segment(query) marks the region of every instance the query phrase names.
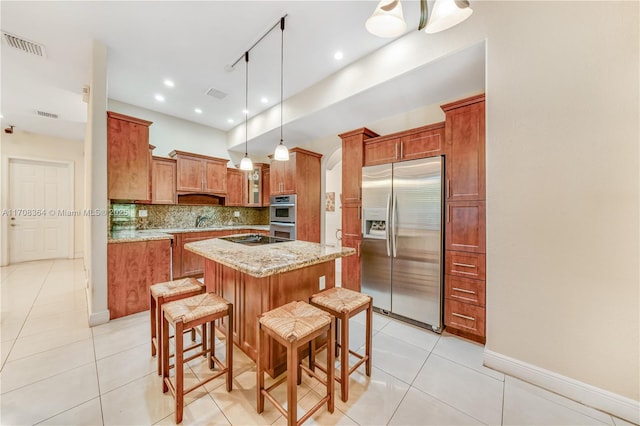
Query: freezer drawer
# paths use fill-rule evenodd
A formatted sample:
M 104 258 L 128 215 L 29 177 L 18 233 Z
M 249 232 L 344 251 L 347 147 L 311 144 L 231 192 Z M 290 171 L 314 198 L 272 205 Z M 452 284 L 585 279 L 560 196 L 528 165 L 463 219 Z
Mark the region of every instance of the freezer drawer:
M 391 311 L 391 259 L 387 254 L 387 247 L 386 240 L 382 239 L 371 239 L 363 238 L 361 254 L 362 260 L 362 292 L 372 296 L 374 307 L 387 311 Z

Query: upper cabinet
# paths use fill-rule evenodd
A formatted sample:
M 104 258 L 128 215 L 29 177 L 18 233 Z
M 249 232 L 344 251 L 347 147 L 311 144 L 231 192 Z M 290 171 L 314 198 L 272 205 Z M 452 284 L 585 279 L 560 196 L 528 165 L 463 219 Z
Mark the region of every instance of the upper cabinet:
M 443 155 L 445 146 L 445 123 L 443 122 L 393 134 L 375 138 L 368 140 L 364 143 L 363 164 L 367 166 Z
M 227 194 L 227 165 L 229 160 L 180 151 L 172 151 L 169 155 L 177 160 L 177 175 L 176 179 L 177 185 L 176 189 L 178 193 Z
M 268 205 L 269 193 L 269 185 L 268 180 L 270 177 L 268 165 L 260 163 L 254 163 L 254 167 L 252 172 L 245 174 L 245 179 L 244 194 L 246 194 L 246 206 L 251 207 L 258 207 Z M 267 204 L 264 203 L 265 199 L 264 194 L 266 193 Z
M 108 187 L 108 198 L 118 200 L 150 200 L 149 186 L 150 166 L 149 143 L 149 127 L 152 122 L 109 111 L 107 115 L 107 165 Z
M 485 109 L 484 94 L 466 99 L 462 102 L 456 102 L 441 106 L 446 115 L 447 172 L 446 197 L 448 201 L 464 201 L 485 200 Z
M 270 190 L 272 195 L 295 194 L 296 192 L 296 178 L 295 180 L 296 170 L 295 164 L 296 158 L 296 154 L 290 151 L 290 157 L 289 161 L 280 161 L 272 160 L 270 168 Z
M 245 199 L 245 190 L 247 177 L 246 172 L 239 169 L 227 168 L 227 196 L 225 202 L 225 206 L 243 206 L 246 204 Z
M 151 187 L 152 197 L 151 202 L 154 204 L 176 204 L 176 161 L 177 160 L 159 157 L 152 157 L 152 182 Z

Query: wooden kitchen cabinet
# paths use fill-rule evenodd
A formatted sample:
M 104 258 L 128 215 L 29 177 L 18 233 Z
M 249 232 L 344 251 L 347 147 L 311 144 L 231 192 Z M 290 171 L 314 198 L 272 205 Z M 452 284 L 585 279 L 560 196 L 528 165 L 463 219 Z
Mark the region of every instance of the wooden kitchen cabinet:
M 170 157 L 175 158 L 177 165 L 176 189 L 178 194 L 198 193 L 207 194 L 214 194 L 218 195 L 227 193 L 227 166 L 228 160 L 175 150 L 170 153 Z
M 151 168 L 149 150 L 149 127 L 152 122 L 109 111 L 107 111 L 107 160 L 108 198 L 118 200 L 147 200 L 151 199 L 149 191 L 149 178 Z
M 246 176 L 244 189 L 245 199 L 245 206 L 250 207 L 260 207 L 269 204 L 268 200 L 269 188 L 268 180 L 270 177 L 268 165 L 260 163 L 254 163 L 253 171 Z M 267 194 L 267 203 L 264 205 L 265 195 L 265 191 Z
M 170 280 L 171 255 L 171 239 L 161 240 L 113 243 L 107 244 L 108 280 L 108 308 L 112 319 L 144 311 L 149 309 L 149 287 L 153 284 Z
M 280 161 L 272 160 L 270 168 L 270 185 L 271 195 L 296 194 L 296 239 L 312 242 L 320 242 L 320 215 L 322 214 L 321 203 L 321 154 L 298 148 L 291 148 L 290 153 L 290 159 L 286 161 Z
M 245 171 L 237 169 L 227 168 L 227 196 L 225 202 L 225 206 L 243 206 L 246 204 L 245 197 L 247 182 L 247 176 Z
M 177 160 L 159 157 L 152 157 L 152 175 L 151 191 L 152 195 L 151 200 L 152 204 L 177 204 L 176 183 L 176 161 Z
M 199 275 L 203 274 L 204 268 L 204 258 L 183 248 L 185 244 L 202 240 L 209 239 L 232 234 L 238 232 L 226 231 L 198 231 L 196 232 L 190 232 L 174 234 L 174 244 L 172 264 L 173 264 L 173 275 L 174 279 Z
M 401 161 L 438 156 L 444 154 L 445 146 L 445 123 L 443 122 L 426 126 L 370 139 L 364 143 L 363 154 L 363 164 L 366 166 L 391 163 Z
M 479 95 L 441 106 L 445 113 L 446 173 L 445 196 L 446 209 L 445 234 L 445 291 L 444 318 L 447 331 L 484 343 L 485 338 L 486 243 L 485 178 L 485 95 Z
M 451 201 L 474 201 L 485 200 L 485 109 L 484 94 L 460 101 L 442 106 L 446 116 L 446 123 L 445 138 L 448 152 L 447 159 L 447 169 L 446 200 Z
M 270 187 L 270 167 L 267 165 L 263 165 L 262 180 L 262 189 L 263 187 L 262 196 L 262 206 L 270 206 L 270 194 L 271 196 Z
M 362 241 L 361 238 L 351 238 L 342 236 L 342 247 L 348 247 L 356 249 L 356 254 L 341 258 L 341 287 L 356 291 L 361 291 L 361 245 Z

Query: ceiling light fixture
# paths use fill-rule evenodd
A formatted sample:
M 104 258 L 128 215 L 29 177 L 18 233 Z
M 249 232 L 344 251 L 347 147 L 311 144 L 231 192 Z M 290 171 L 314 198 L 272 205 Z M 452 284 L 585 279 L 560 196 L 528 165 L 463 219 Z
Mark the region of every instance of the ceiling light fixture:
M 261 100 L 262 103 L 264 104 L 268 103 L 268 98 L 264 97 L 262 97 Z
M 280 141 L 274 152 L 274 159 L 278 161 L 289 161 L 289 152 L 287 148 L 283 142 L 283 73 L 284 51 L 284 37 L 285 21 L 285 17 L 282 17 L 280 21 L 281 35 L 281 48 L 280 91 Z
M 235 121 L 233 119 L 229 118 L 228 120 L 227 118 L 227 122 L 231 124 L 233 124 Z
M 240 169 L 243 170 L 248 171 L 253 169 L 253 165 L 252 161 L 248 156 L 248 152 L 247 148 L 248 142 L 248 93 L 249 71 L 249 51 L 245 51 L 245 56 L 246 69 L 245 76 L 245 138 L 245 154 L 241 161 L 240 165 Z
M 468 0 L 435 0 L 431 16 L 428 16 L 428 9 L 427 0 L 420 0 L 421 15 L 418 30 L 431 34 L 445 30 L 454 26 L 466 20 L 473 13 Z M 367 20 L 365 25 L 368 31 L 373 34 L 380 37 L 396 37 L 402 35 L 406 30 L 406 23 L 403 16 L 402 7 L 400 0 L 382 0 L 373 13 Z
M 164 102 L 165 100 L 164 96 L 159 94 L 156 94 L 155 97 L 156 100 L 160 102 Z
M 337 51 L 336 53 L 335 51 L 334 58 L 335 60 L 339 60 L 343 59 L 344 56 L 342 51 Z
M 167 87 L 173 87 L 175 86 L 173 81 L 168 79 L 166 79 L 165 78 L 164 83 Z
M 199 108 L 195 108 L 194 111 L 194 112 L 198 114 L 202 114 L 203 110 Z

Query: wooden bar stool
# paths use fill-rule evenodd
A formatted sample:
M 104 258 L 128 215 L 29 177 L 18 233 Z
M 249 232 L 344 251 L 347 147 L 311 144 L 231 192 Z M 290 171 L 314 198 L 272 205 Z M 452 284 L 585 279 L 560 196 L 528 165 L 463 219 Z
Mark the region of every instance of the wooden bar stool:
M 340 383 L 342 400 L 346 402 L 348 398 L 349 382 L 349 375 L 355 371 L 362 363 L 366 363 L 365 368 L 367 377 L 371 375 L 372 315 L 372 300 L 371 296 L 344 288 L 335 287 L 310 296 L 310 304 L 331 314 L 340 321 L 340 342 L 336 344 L 340 349 L 340 374 L 335 379 Z M 349 349 L 349 319 L 366 309 L 366 339 L 364 356 Z M 317 367 L 324 371 L 323 367 L 315 363 L 315 348 L 312 344 L 309 363 L 311 369 Z M 351 367 L 349 367 L 349 353 L 360 359 Z M 327 366 L 334 365 L 328 362 Z
M 226 388 L 229 393 L 232 389 L 233 341 L 232 331 L 226 334 L 226 359 L 224 364 L 215 356 L 215 344 L 214 321 L 228 316 L 228 330 L 233 330 L 233 305 L 226 300 L 212 293 L 205 293 L 163 304 L 162 356 L 163 364 L 162 372 L 163 378 L 163 393 L 171 390 L 176 402 L 176 423 L 182 422 L 184 403 L 184 395 L 222 375 L 227 373 Z M 205 329 L 207 323 L 211 326 L 210 341 L 208 345 L 203 345 L 202 351 L 184 359 L 184 347 L 183 339 L 175 338 L 175 385 L 170 377 L 169 350 L 169 325 L 173 325 L 175 336 L 182 336 L 184 331 L 202 325 Z M 184 390 L 184 363 L 204 354 L 208 356 L 210 369 L 218 366 L 217 374 L 188 389 Z
M 194 278 L 185 278 L 178 280 L 170 281 L 151 285 L 149 289 L 150 299 L 151 348 L 152 356 L 157 356 L 157 373 L 161 376 L 162 368 L 162 355 L 160 349 L 162 322 L 162 308 L 163 304 L 169 302 L 204 293 L 206 289 L 204 285 Z M 192 339 L 195 342 L 195 329 L 191 329 Z M 203 344 L 206 340 L 206 331 L 204 331 L 202 338 Z M 201 344 L 189 346 L 188 350 L 198 347 Z
M 262 413 L 264 409 L 264 401 L 265 397 L 275 405 L 276 409 L 286 416 L 288 425 L 300 425 L 326 403 L 331 414 L 334 410 L 334 378 L 332 369 L 328 372 L 326 381 L 321 379 L 315 372 L 300 364 L 299 349 L 305 347 L 311 341 L 322 334 L 327 333 L 328 362 L 334 363 L 335 339 L 335 319 L 330 315 L 302 301 L 295 301 L 262 314 L 258 319 L 257 336 L 257 412 Z M 262 358 L 267 355 L 263 352 L 265 342 L 261 342 L 263 332 L 282 345 L 287 348 L 287 374 L 266 389 L 264 382 L 264 363 Z M 326 386 L 326 395 L 299 420 L 297 420 L 297 386 L 301 381 L 301 368 L 306 371 Z M 287 410 L 270 394 L 273 389 L 287 380 Z

